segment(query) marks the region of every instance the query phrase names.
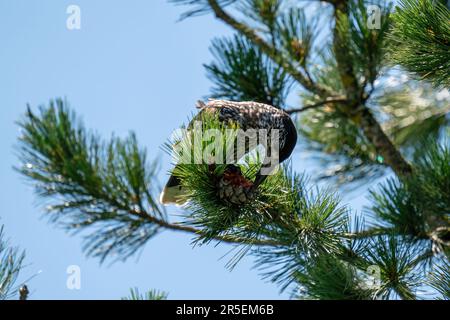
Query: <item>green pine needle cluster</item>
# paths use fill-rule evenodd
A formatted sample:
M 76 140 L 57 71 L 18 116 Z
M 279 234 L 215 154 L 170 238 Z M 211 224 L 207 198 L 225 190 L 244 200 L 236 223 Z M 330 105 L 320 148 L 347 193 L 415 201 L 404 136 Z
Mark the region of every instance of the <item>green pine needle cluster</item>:
M 386 52 L 389 45 L 388 34 L 392 21 L 391 16 L 391 6 L 384 1 L 375 1 L 373 4 L 377 5 L 380 9 L 380 17 L 379 26 L 372 26 L 369 13 L 367 6 L 367 1 L 359 0 L 355 1 L 349 1 L 349 14 L 340 16 L 337 22 L 337 28 L 336 32 L 338 38 L 334 40 L 339 46 L 333 50 L 349 50 L 348 55 L 351 57 L 354 70 L 360 83 L 360 88 L 364 89 L 368 86 L 370 88 L 378 76 L 381 67 L 384 61 Z
M 407 70 L 415 74 L 421 79 L 428 80 L 437 86 L 446 87 L 450 87 L 450 79 L 449 75 L 450 71 L 450 10 L 441 1 L 423 0 L 401 0 L 394 16 L 394 25 L 390 37 L 394 43 L 392 53 L 392 58 L 394 62 L 399 64 Z
M 282 0 L 242 0 L 242 4 L 238 3 L 239 7 L 238 8 L 251 19 L 261 26 L 265 28 L 265 32 L 271 33 L 275 29 L 278 15 L 281 9 L 282 4 Z
M 144 293 L 141 293 L 138 288 L 132 288 L 134 289 L 130 289 L 130 293 L 128 297 L 123 297 L 122 300 L 131 300 L 135 301 L 144 300 L 167 300 L 168 296 L 168 293 L 166 292 L 153 289 Z
M 378 219 L 376 223 L 379 227 L 384 227 L 398 234 L 402 234 L 416 241 L 428 240 L 425 245 L 429 247 L 434 246 L 434 250 L 443 251 L 448 254 L 450 234 L 449 220 L 450 214 L 450 148 L 446 145 L 441 145 L 428 141 L 425 148 L 416 151 L 415 174 L 408 178 L 400 181 L 394 178 L 390 179 L 380 187 L 380 191 L 372 191 L 371 196 L 374 205 L 369 209 Z
M 295 278 L 300 284 L 300 290 L 298 294 L 299 298 L 308 299 L 339 300 L 371 300 L 376 299 L 376 290 L 371 288 L 364 282 L 369 280 L 368 275 L 364 279 L 364 274 L 347 262 L 337 259 L 330 255 L 322 255 L 308 263 L 304 269 L 295 274 Z
M 16 282 L 20 272 L 22 269 L 25 256 L 25 252 L 20 252 L 18 248 L 10 247 L 4 237 L 4 229 L 3 224 L 0 228 L 0 300 L 4 300 L 12 298 L 18 294 L 18 287 L 16 286 Z
M 283 69 L 273 63 L 254 45 L 243 37 L 236 36 L 231 39 L 217 39 L 213 41 L 211 50 L 216 61 L 210 64 L 205 66 L 208 76 L 214 85 L 211 91 L 211 97 L 235 101 L 255 101 L 281 107 L 285 104 L 286 98 L 292 81 Z
M 92 233 L 86 240 L 84 248 L 88 255 L 98 257 L 103 261 L 108 255 L 115 255 L 117 259 L 125 259 L 137 251 L 145 242 L 156 234 L 159 227 L 152 222 L 152 217 L 164 218 L 165 213 L 159 206 L 150 188 L 156 183 L 154 179 L 155 164 L 148 165 L 145 152 L 139 149 L 136 138 L 132 133 L 128 139 L 111 138 L 108 142 L 101 141 L 98 136 L 87 131 L 83 125 L 69 109 L 66 102 L 60 99 L 51 102 L 48 108 L 41 107 L 38 115 L 29 109 L 20 123 L 22 134 L 18 148 L 22 165 L 17 170 L 34 182 L 36 193 L 43 198 L 49 200 L 46 210 L 50 221 L 56 223 L 73 232 L 78 232 L 89 228 Z
M 442 298 L 446 300 L 450 300 L 450 265 L 448 261 L 444 261 L 441 265 L 436 266 L 434 272 L 430 273 L 429 278 L 429 282 L 430 286 L 434 288 L 438 292 L 442 295 Z

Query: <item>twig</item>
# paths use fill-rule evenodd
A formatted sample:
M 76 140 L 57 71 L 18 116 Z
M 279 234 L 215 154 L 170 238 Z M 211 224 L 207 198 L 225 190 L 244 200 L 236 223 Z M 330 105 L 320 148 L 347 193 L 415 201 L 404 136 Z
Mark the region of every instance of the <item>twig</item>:
M 204 231 L 191 226 L 184 225 L 177 223 L 171 223 L 165 220 L 157 218 L 145 212 L 141 212 L 131 211 L 132 214 L 138 215 L 144 218 L 150 222 L 154 223 L 163 228 L 170 230 L 183 232 L 193 234 L 200 236 L 205 235 Z M 213 240 L 226 243 L 235 244 L 246 244 L 260 246 L 270 246 L 272 247 L 287 246 L 287 244 L 282 242 L 271 240 L 266 240 L 250 239 L 226 235 L 222 236 L 218 235 L 213 237 Z M 361 239 L 379 235 L 385 233 L 385 231 L 377 229 L 371 229 L 355 233 L 343 233 L 341 238 L 354 239 Z
M 154 223 L 161 227 L 169 230 L 180 231 L 197 235 L 201 236 L 206 234 L 205 232 L 199 229 L 195 228 L 191 226 L 184 225 L 177 223 L 171 223 L 165 220 L 157 218 L 151 215 L 146 212 L 139 212 L 132 210 L 131 213 L 139 216 L 147 220 L 152 223 Z M 246 244 L 262 246 L 281 246 L 285 244 L 271 240 L 253 240 L 231 236 L 225 235 L 221 236 L 219 235 L 212 238 L 215 240 L 221 242 L 233 244 Z
M 299 113 L 322 106 L 328 103 L 345 103 L 347 100 L 344 98 L 331 98 L 320 102 L 310 105 L 305 106 L 301 108 L 299 108 L 284 110 L 289 114 Z

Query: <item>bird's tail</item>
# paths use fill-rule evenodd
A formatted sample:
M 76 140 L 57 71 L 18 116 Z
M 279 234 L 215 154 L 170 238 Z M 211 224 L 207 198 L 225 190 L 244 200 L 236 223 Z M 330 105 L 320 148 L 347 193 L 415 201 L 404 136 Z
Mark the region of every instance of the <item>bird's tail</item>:
M 183 205 L 187 200 L 185 196 L 185 191 L 181 184 L 180 179 L 172 174 L 169 179 L 160 195 L 160 202 L 165 205 L 174 204 L 179 205 Z

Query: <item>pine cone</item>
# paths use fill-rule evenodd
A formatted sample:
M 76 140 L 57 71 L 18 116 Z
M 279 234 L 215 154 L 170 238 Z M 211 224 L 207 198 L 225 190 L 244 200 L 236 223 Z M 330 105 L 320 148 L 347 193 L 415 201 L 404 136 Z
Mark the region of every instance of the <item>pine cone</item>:
M 219 198 L 224 201 L 237 205 L 241 205 L 246 203 L 254 197 L 253 188 L 252 182 L 247 179 L 243 176 L 239 167 L 233 165 L 229 165 L 226 169 L 222 177 L 218 181 L 218 186 L 217 186 Z

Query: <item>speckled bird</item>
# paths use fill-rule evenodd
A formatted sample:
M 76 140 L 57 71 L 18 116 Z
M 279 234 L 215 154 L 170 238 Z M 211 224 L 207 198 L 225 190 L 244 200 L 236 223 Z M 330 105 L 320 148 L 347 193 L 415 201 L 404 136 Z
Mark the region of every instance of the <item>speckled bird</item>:
M 198 113 L 189 124 L 190 128 L 195 120 L 199 120 L 204 112 L 208 112 L 212 114 L 218 114 L 219 121 L 226 123 L 232 122 L 238 124 L 240 129 L 244 130 L 253 129 L 266 129 L 270 137 L 270 130 L 275 129 L 279 129 L 279 163 L 285 161 L 291 154 L 297 142 L 297 131 L 291 117 L 283 110 L 270 105 L 250 101 L 240 102 L 221 100 L 209 100 L 206 104 L 202 101 L 197 102 Z M 166 204 L 175 204 L 182 205 L 185 201 L 185 197 L 179 197 L 185 194 L 178 178 L 172 174 L 161 194 L 160 199 L 161 203 Z M 261 173 L 262 166 L 257 173 L 252 188 L 257 188 L 268 176 Z M 247 153 L 253 151 L 246 149 Z M 265 166 L 270 167 L 270 163 Z

